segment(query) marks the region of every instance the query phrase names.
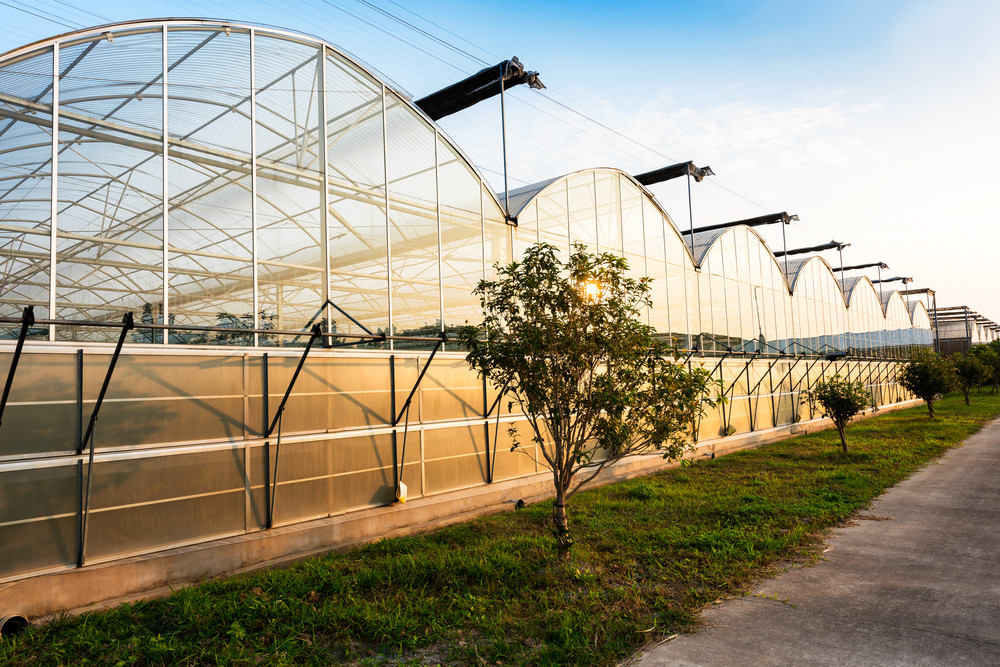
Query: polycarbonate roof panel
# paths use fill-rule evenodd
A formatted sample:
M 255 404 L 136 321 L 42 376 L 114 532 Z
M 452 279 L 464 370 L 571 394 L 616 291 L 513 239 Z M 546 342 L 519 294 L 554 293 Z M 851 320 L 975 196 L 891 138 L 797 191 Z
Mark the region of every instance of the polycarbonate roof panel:
M 563 175 L 552 178 L 511 190 L 507 194 L 509 205 L 509 216 L 516 217 L 523 209 L 529 203 L 548 186 L 564 177 Z M 503 203 L 506 195 L 501 191 L 496 194 L 500 202 Z

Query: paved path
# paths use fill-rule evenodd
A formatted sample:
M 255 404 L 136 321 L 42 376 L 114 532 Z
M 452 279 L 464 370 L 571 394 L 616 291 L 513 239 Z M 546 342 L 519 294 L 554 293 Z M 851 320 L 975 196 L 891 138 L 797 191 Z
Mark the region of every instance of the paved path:
M 823 562 L 811 567 L 797 567 L 757 586 L 751 596 L 729 601 L 705 610 L 706 628 L 696 634 L 684 635 L 634 659 L 637 665 L 1000 665 L 1000 424 L 997 420 L 917 474 L 888 491 L 857 525 L 837 530 Z

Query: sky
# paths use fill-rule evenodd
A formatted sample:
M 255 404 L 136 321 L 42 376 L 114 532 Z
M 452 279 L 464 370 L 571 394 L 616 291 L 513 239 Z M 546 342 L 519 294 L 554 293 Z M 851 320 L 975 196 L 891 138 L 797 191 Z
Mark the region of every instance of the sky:
M 81 27 L 145 18 L 210 17 L 273 25 L 318 36 L 374 69 L 417 99 L 515 54 L 546 83 L 545 92 L 517 88 L 506 97 L 507 163 L 511 188 L 588 167 L 613 166 L 633 174 L 690 159 L 718 174 L 692 186 L 690 211 L 695 227 L 782 211 L 799 215 L 801 221 L 786 227 L 789 249 L 837 240 L 852 245 L 843 252 L 845 265 L 884 260 L 891 268 L 882 277 L 913 276 L 912 287 L 936 289 L 938 306 L 965 305 L 1000 322 L 1000 226 L 995 210 L 1000 154 L 1000 2 L 896 0 L 655 2 L 538 1 L 462 2 L 455 0 L 176 0 L 168 1 L 0 0 L 0 52 Z M 441 125 L 498 191 L 504 187 L 499 101 L 491 100 L 441 121 Z M 688 226 L 689 205 L 685 183 L 680 179 L 650 188 L 681 228 Z M 773 250 L 782 249 L 780 228 L 759 228 Z M 835 251 L 823 254 L 834 267 L 840 263 Z

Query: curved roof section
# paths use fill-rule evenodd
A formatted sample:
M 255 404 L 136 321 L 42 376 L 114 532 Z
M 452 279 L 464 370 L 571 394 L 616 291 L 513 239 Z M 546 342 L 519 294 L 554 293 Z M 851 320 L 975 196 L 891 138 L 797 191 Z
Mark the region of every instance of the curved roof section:
M 693 235 L 694 241 L 695 257 L 699 267 L 703 266 L 709 254 L 722 240 L 725 235 L 731 233 L 735 234 L 740 229 L 746 230 L 750 236 L 756 239 L 767 252 L 767 256 L 771 259 L 777 272 L 785 279 L 785 289 L 790 292 L 788 280 L 781 265 L 762 236 L 752 227 L 744 225 L 736 225 L 736 226 L 701 232 L 697 232 Z
M 582 174 L 596 172 L 613 172 L 628 180 L 634 187 L 638 189 L 647 200 L 654 205 L 664 218 L 670 222 L 670 227 L 673 231 L 679 243 L 683 246 L 692 266 L 696 266 L 694 259 L 691 254 L 689 242 L 683 238 L 669 214 L 665 211 L 651 192 L 630 174 L 614 167 L 594 167 L 575 171 L 509 191 L 508 195 L 509 203 L 509 215 L 515 218 L 534 200 L 544 194 L 551 186 Z M 504 193 L 493 193 L 501 203 L 504 198 Z
M 787 268 L 783 267 L 786 279 L 789 285 L 789 291 L 794 293 L 799 278 L 803 273 L 808 265 L 813 262 L 819 262 L 825 270 L 828 275 L 841 290 L 841 294 L 845 307 L 849 307 L 850 302 L 848 293 L 842 280 L 837 278 L 834 273 L 832 268 L 826 260 L 819 256 L 812 256 L 788 261 Z M 853 283 L 850 288 L 853 289 Z
M 845 301 L 850 304 L 856 287 L 864 281 L 868 281 L 874 292 L 874 287 L 866 277 L 862 276 L 855 276 L 853 277 L 837 279 L 845 296 Z M 884 311 L 884 301 L 883 303 L 883 313 Z
M 918 320 L 926 321 L 928 327 L 931 327 L 929 314 L 924 303 L 918 300 L 914 300 L 909 303 L 908 311 L 910 316 L 911 322 L 916 326 Z
M 445 131 L 412 102 L 412 96 L 389 78 L 345 51 L 318 37 L 271 26 L 241 21 L 200 18 L 161 18 L 139 20 L 101 25 L 64 33 L 17 48 L 0 55 L 0 67 L 44 51 L 55 44 L 73 44 L 102 35 L 108 36 L 108 41 L 113 43 L 114 35 L 123 32 L 154 30 L 158 28 L 199 28 L 254 31 L 258 35 L 325 48 L 363 73 L 395 95 L 413 112 L 433 128 L 447 144 L 482 181 L 487 182 L 476 165 L 448 135 Z M 141 99 L 144 92 L 156 85 L 160 77 L 147 81 L 108 82 L 128 85 L 134 83 L 138 86 L 131 94 Z M 117 72 L 127 72 L 130 77 L 136 69 L 130 66 L 136 54 L 132 53 L 127 59 L 109 62 L 109 67 Z M 206 92 L 202 96 L 188 101 L 232 107 L 212 98 L 210 93 Z M 501 200 L 491 193 L 498 208 L 502 210 Z M 115 96 L 120 97 L 129 91 L 117 90 Z M 50 72 L 40 74 L 52 76 Z
M 568 176 L 565 175 L 552 178 L 511 190 L 506 195 L 508 201 L 509 214 L 516 218 L 519 213 L 538 195 L 546 188 L 550 185 Z M 503 200 L 505 196 L 504 192 L 495 193 L 499 200 Z

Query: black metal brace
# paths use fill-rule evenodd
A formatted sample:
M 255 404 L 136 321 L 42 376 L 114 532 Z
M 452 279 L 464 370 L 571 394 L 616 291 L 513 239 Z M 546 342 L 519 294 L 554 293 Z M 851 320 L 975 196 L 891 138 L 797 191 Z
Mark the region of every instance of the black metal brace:
M 699 439 L 700 424 L 702 417 L 700 411 L 693 424 L 693 439 L 695 444 L 697 444 Z M 732 353 L 731 350 L 723 355 L 710 373 L 710 377 L 714 376 L 715 372 L 721 368 L 723 361 Z M 689 354 L 688 361 L 688 370 L 691 371 L 690 356 Z M 720 406 L 724 416 L 725 412 L 724 405 Z M 726 397 L 724 393 L 722 397 Z
M 804 379 L 808 377 L 811 370 L 816 364 L 824 360 L 821 358 L 817 358 L 807 367 L 806 371 L 792 387 L 791 389 L 791 393 L 795 393 L 798 389 Z M 796 412 L 798 409 L 798 397 L 796 394 Z M 812 409 L 810 405 L 810 415 L 812 415 Z
M 21 327 L 18 339 L 8 372 L 3 392 L 0 398 L 0 424 L 2 424 L 2 417 L 7 403 L 13 380 L 21 354 L 28 330 L 35 322 L 33 310 L 33 306 L 28 305 L 23 309 Z
M 757 402 L 751 405 L 750 400 L 751 397 L 756 397 L 756 393 L 762 382 L 764 381 L 765 377 L 770 380 L 771 376 L 771 372 L 773 368 L 781 359 L 779 358 L 774 360 L 769 364 L 765 375 L 762 375 L 760 379 L 754 387 L 748 390 L 748 403 L 750 423 L 750 428 L 751 432 L 756 431 Z M 774 410 L 773 402 L 772 404 L 772 415 Z M 772 389 L 772 398 L 773 396 L 773 387 Z M 748 379 L 749 381 L 749 372 Z
M 728 398 L 729 394 L 733 391 L 743 374 L 746 373 L 749 381 L 749 367 L 759 354 L 755 352 L 745 363 L 744 367 L 729 386 L 723 393 L 724 397 Z M 727 416 L 725 405 L 722 406 L 723 419 L 723 423 L 727 436 L 729 431 L 732 413 L 731 408 Z M 720 371 L 720 381 L 722 378 L 722 374 Z
M 408 430 L 408 411 L 412 400 L 435 356 L 444 343 L 448 341 L 448 333 L 441 331 L 433 349 L 408 396 L 398 414 L 394 416 L 392 425 L 394 430 L 406 414 L 406 419 L 404 423 L 401 459 L 395 456 L 395 445 L 396 431 L 393 430 L 395 479 L 397 493 L 402 479 L 403 468 L 405 464 L 405 455 Z M 393 397 L 395 394 L 394 369 L 393 365 L 392 381 L 393 387 Z M 395 408 L 393 399 L 393 412 Z
M 115 368 L 128 332 L 134 328 L 133 312 L 127 312 L 124 316 L 122 322 L 122 328 L 112 357 L 86 431 L 77 448 L 77 456 L 82 455 L 89 442 L 89 450 L 86 485 L 81 510 L 79 525 L 79 536 L 77 560 L 77 567 L 83 567 L 85 560 L 85 554 L 88 530 L 89 509 L 93 477 L 93 466 L 95 449 L 94 444 L 94 429 Z
M 303 367 L 307 357 L 315 342 L 323 334 L 321 325 L 318 323 L 313 325 L 310 338 L 288 385 L 274 417 L 264 436 L 265 440 L 265 454 L 267 469 L 271 473 L 271 463 L 269 453 L 269 439 L 277 427 L 277 439 L 274 458 L 273 473 L 267 475 L 268 495 L 266 528 L 273 528 L 275 498 L 277 485 L 278 464 L 280 451 L 281 433 L 280 425 L 284 410 L 290 395 Z
M 499 429 L 500 411 L 497 411 L 497 422 L 494 428 L 494 439 L 491 453 L 489 430 L 489 420 L 492 413 L 500 404 L 507 391 L 508 387 L 506 385 L 498 394 L 496 398 L 484 414 L 484 422 L 487 463 L 487 483 L 492 483 L 495 469 L 495 462 L 497 447 L 497 442 Z M 484 406 L 487 398 L 487 387 L 486 380 L 484 377 L 483 384 L 483 390 Z
M 789 368 L 787 372 L 778 383 L 779 391 L 779 399 L 777 405 L 774 404 L 773 399 L 774 392 L 772 388 L 772 426 L 777 427 L 777 418 L 778 410 L 780 407 L 780 390 L 786 380 L 790 378 L 792 372 L 797 365 L 804 357 L 801 356 L 796 358 Z

